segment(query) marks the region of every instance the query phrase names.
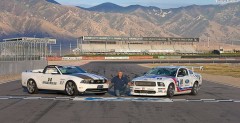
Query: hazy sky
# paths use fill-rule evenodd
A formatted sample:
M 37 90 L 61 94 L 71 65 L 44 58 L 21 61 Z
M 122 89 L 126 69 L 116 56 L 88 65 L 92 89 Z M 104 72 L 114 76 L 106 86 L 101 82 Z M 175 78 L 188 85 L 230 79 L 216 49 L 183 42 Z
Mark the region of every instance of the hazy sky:
M 89 7 L 97 5 L 105 2 L 109 2 L 124 6 L 132 5 L 139 4 L 137 5 L 150 6 L 156 6 L 162 8 L 174 8 L 178 7 L 191 5 L 194 4 L 201 5 L 212 4 L 216 4 L 216 0 L 55 0 L 58 2 L 65 5 L 71 5 L 78 6 Z

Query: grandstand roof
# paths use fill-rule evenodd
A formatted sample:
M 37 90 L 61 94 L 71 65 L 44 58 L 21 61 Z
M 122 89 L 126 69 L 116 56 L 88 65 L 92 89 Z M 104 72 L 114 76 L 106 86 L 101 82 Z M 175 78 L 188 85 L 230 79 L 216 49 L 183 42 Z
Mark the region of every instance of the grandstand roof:
M 18 37 L 20 38 L 15 38 L 3 39 L 3 41 L 10 42 L 18 42 L 16 41 L 30 42 L 45 43 L 52 44 L 56 44 L 56 39 L 46 38 L 39 38 L 25 37 Z
M 171 37 L 129 37 L 113 36 L 83 36 L 78 38 L 81 40 L 86 41 L 152 41 L 169 42 L 199 42 L 199 38 L 187 38 Z

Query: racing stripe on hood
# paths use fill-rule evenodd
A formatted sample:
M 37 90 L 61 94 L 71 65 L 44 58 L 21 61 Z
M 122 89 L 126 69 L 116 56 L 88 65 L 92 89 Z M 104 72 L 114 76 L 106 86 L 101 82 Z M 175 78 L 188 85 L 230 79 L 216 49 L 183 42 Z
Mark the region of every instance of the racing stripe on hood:
M 90 77 L 95 80 L 99 80 L 100 78 L 93 74 L 89 73 L 82 73 L 82 74 Z
M 79 77 L 83 79 L 94 79 L 91 77 L 86 75 L 80 74 L 74 74 L 73 76 Z
M 140 79 L 151 79 L 162 78 L 163 79 L 167 78 L 171 78 L 173 77 L 159 75 L 144 75 L 146 76 L 137 77 Z
M 93 79 L 93 80 L 100 80 L 100 79 L 105 79 L 102 77 L 94 74 L 90 74 L 90 73 L 79 73 L 79 74 L 77 74 L 77 76 L 82 78 L 83 77 L 83 79 Z M 81 76 L 82 76 L 82 77 Z
M 94 74 L 86 73 L 84 74 L 94 77 L 98 80 L 101 79 L 105 79 L 102 77 Z

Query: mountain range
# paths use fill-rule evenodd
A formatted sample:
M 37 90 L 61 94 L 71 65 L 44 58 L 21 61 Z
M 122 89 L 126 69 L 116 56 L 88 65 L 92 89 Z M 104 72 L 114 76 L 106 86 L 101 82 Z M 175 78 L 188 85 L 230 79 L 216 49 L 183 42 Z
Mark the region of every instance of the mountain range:
M 76 41 L 76 38 L 82 36 L 157 36 L 168 37 L 172 36 L 177 37 L 199 37 L 204 40 L 206 40 L 208 36 L 212 42 L 216 41 L 239 40 L 240 38 L 240 2 L 223 5 L 202 5 L 204 6 L 193 5 L 185 7 L 169 9 L 163 9 L 156 7 L 148 7 L 137 5 L 133 5 L 124 7 L 111 3 L 104 3 L 90 8 L 86 8 L 62 5 L 53 0 L 0 0 L 0 39 L 26 36 L 33 37 L 33 36 L 40 37 L 50 37 L 57 38 L 61 42 L 66 43 L 70 41 Z

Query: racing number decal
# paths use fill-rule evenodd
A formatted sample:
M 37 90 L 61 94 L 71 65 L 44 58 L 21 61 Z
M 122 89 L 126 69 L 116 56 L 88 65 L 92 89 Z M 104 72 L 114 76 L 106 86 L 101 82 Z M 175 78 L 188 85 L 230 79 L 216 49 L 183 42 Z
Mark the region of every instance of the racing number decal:
M 48 82 L 52 82 L 52 78 L 48 78 Z
M 43 81 L 43 85 L 44 84 L 57 85 L 57 83 L 56 82 L 52 82 L 52 78 L 48 78 L 48 81 Z
M 61 86 L 62 84 L 63 86 L 65 79 L 61 79 L 60 82 Z
M 180 87 L 184 86 L 183 85 L 183 79 L 180 79 L 179 84 Z

